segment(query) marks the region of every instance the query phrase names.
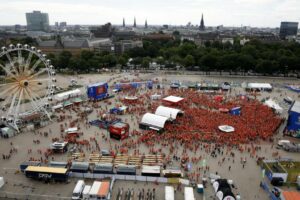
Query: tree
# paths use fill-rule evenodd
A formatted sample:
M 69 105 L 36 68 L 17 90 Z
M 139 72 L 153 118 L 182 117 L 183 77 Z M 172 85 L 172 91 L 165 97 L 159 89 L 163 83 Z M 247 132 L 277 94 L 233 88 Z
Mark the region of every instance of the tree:
M 142 61 L 141 66 L 145 68 L 149 68 L 149 65 L 151 61 L 151 58 L 149 57 L 144 57 Z
M 194 65 L 195 63 L 194 57 L 192 55 L 188 55 L 184 58 L 183 63 L 184 61 L 184 66 L 186 67 L 190 67 Z
M 63 51 L 59 54 L 58 59 L 57 68 L 63 69 L 65 68 L 69 68 L 70 66 L 70 60 L 72 56 L 72 54 L 68 51 Z

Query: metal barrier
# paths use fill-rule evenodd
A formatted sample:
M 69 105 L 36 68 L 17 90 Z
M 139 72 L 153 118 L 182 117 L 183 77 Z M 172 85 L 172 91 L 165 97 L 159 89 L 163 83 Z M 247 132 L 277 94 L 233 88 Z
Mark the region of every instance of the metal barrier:
M 39 200 L 43 199 L 44 200 L 58 200 L 71 199 L 71 197 L 64 197 L 51 195 L 47 195 L 29 194 L 20 193 L 10 192 L 6 192 L 2 191 L 4 192 L 0 192 L 0 198 L 10 199 L 21 200 Z

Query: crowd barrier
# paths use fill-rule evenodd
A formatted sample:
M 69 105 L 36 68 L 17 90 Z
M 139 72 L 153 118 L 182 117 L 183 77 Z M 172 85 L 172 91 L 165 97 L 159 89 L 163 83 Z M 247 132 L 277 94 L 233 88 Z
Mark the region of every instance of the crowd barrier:
M 143 182 L 147 182 L 166 183 L 180 183 L 185 185 L 189 185 L 189 181 L 185 179 L 177 178 L 172 178 L 158 177 L 142 176 L 126 175 L 122 175 L 116 174 L 118 175 L 108 174 L 103 174 L 85 173 L 78 173 L 72 172 L 68 175 L 71 177 L 76 178 L 82 178 L 99 179 L 110 178 L 116 180 L 138 181 Z

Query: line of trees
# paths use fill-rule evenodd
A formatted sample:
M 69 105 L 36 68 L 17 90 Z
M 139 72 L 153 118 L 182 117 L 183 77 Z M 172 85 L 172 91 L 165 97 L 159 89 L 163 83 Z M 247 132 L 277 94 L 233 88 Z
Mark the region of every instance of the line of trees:
M 300 44 L 293 42 L 271 43 L 263 43 L 257 40 L 252 40 L 242 46 L 237 38 L 233 44 L 229 43 L 224 44 L 218 41 L 212 42 L 207 42 L 202 46 L 197 46 L 194 42 L 185 40 L 183 41 L 176 39 L 174 40 L 165 40 L 161 41 L 151 40 L 143 40 L 143 48 L 134 48 L 129 50 L 121 55 L 117 55 L 107 52 L 98 53 L 90 51 L 82 51 L 80 55 L 72 55 L 69 51 L 64 51 L 56 55 L 52 54 L 48 55 L 56 69 L 61 70 L 68 69 L 73 71 L 84 72 L 94 71 L 104 68 L 112 68 L 118 66 L 124 68 L 128 67 L 128 63 L 137 68 L 149 68 L 149 63 L 154 62 L 166 68 L 173 68 L 180 66 L 188 70 L 215 71 L 249 72 L 249 71 L 266 74 L 271 74 L 293 72 L 300 70 Z

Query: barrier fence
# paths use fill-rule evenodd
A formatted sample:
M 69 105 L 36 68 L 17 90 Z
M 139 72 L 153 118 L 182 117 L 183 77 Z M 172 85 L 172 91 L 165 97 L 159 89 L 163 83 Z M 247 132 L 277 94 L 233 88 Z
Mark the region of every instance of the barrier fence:
M 117 180 L 137 181 L 143 182 L 147 182 L 166 183 L 180 183 L 185 185 L 189 185 L 189 181 L 185 179 L 178 178 L 174 178 L 156 177 L 144 176 L 126 175 L 122 175 L 116 174 L 118 175 L 107 174 L 103 174 L 85 173 L 75 173 L 73 172 L 68 175 L 71 177 L 77 178 L 81 178 L 100 179 L 109 178 Z

